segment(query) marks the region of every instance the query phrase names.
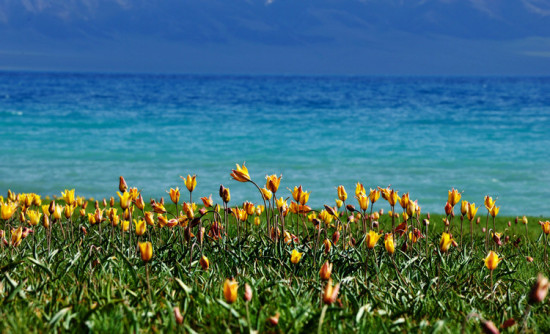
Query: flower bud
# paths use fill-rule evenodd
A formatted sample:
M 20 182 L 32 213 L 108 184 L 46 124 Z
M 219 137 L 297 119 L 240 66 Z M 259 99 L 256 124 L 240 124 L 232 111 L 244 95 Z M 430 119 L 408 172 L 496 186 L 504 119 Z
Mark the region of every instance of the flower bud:
M 354 206 L 350 204 L 349 203 L 346 207 L 348 211 L 353 212 L 355 212 L 356 211 Z
M 251 287 L 247 282 L 244 287 L 245 290 L 243 298 L 246 302 L 248 302 L 252 299 L 253 295 L 253 292 Z
M 278 311 L 276 314 L 268 318 L 268 321 L 270 325 L 274 327 L 278 325 L 280 314 Z
M 181 314 L 179 307 L 174 307 L 173 312 L 174 310 L 174 314 L 177 324 L 181 325 L 183 322 L 183 316 Z
M 379 222 L 377 221 L 373 221 L 372 223 L 372 227 L 373 229 L 377 229 L 379 226 Z
M 340 237 L 340 233 L 339 231 L 335 231 L 332 236 L 332 242 L 333 244 L 337 244 L 338 241 Z
M 500 333 L 498 329 L 495 324 L 491 321 L 488 321 L 482 320 L 482 329 L 485 334 L 498 334 Z
M 534 304 L 542 302 L 545 298 L 547 294 L 549 285 L 549 281 L 546 277 L 539 273 L 537 280 L 533 286 L 532 287 L 529 296 L 529 304 Z
M 113 207 L 115 205 L 115 201 L 114 197 L 111 196 L 110 198 L 110 202 L 109 203 L 110 207 Z
M 534 260 L 532 257 L 528 256 L 527 255 L 526 260 L 527 262 L 532 263 Z
M 120 176 L 119 181 L 119 191 L 122 193 L 124 193 L 128 188 L 127 184 L 123 176 Z

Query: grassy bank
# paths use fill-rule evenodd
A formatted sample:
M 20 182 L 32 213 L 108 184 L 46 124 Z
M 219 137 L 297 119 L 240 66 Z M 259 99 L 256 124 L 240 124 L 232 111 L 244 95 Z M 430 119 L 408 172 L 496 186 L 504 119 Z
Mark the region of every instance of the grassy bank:
M 528 217 L 527 232 L 520 218 L 495 216 L 495 230 L 502 234 L 499 241 L 481 231 L 486 226 L 487 212 L 483 206 L 473 220 L 474 236 L 471 242 L 469 220 L 465 218 L 461 242 L 460 203 L 454 209 L 457 214 L 447 228 L 445 221 L 449 215 L 431 214 L 427 232 L 424 213 L 408 215 L 406 232 L 401 235 L 395 228 L 403 221 L 402 209 L 396 210 L 401 214 L 392 218 L 385 212 L 376 219 L 378 227 L 367 213 L 349 220 L 344 205 L 328 217 L 316 209 L 302 214 L 266 207 L 259 216 L 254 209 L 246 217 L 223 209 L 223 201 L 219 198 L 220 210 L 198 206 L 191 212 L 182 208 L 182 200 L 161 207 L 168 213 L 153 214 L 153 221 L 141 236 L 133 221 L 123 233 L 124 216 L 120 201 L 111 204 L 89 202 L 82 213 L 85 201 L 77 204 L 69 218 L 50 213 L 49 228 L 43 224 L 49 202 L 21 204 L 21 196 L 12 217 L 0 221 L 6 240 L 0 251 L 0 332 L 44 331 L 99 332 L 177 331 L 188 332 L 368 332 L 479 332 L 485 321 L 491 321 L 504 332 L 516 332 L 525 326 L 529 332 L 550 332 L 549 307 L 548 302 L 534 303 L 528 313 L 528 295 L 538 273 L 550 274 L 545 259 L 545 239 L 538 218 Z M 141 210 L 137 197 L 122 206 L 135 207 L 131 218 L 139 223 L 145 212 L 162 211 L 158 202 L 154 207 L 148 202 Z M 331 284 L 339 284 L 338 294 L 332 298 L 326 294 L 327 281 L 320 278 L 320 270 L 325 262 L 332 264 Z M 494 250 L 502 260 L 492 272 L 483 264 L 489 250 Z M 153 248 L 151 260 L 144 262 L 136 244 L 150 240 Z M 224 281 L 232 276 L 238 284 L 237 300 L 224 292 Z M 384 232 L 391 232 L 393 219 L 395 252 L 392 256 L 385 247 Z M 444 252 L 440 244 L 443 231 L 450 231 L 456 243 Z M 13 238 L 20 225 L 34 230 L 19 241 Z M 369 248 L 366 230 L 382 235 L 373 248 Z M 32 227 L 29 211 L 43 212 L 38 224 Z M 375 211 L 388 206 L 381 197 L 374 205 Z M 73 198 L 57 199 L 56 204 L 63 207 Z M 303 254 L 294 264 L 291 256 L 294 250 Z M 251 297 L 245 301 L 245 284 L 250 285 Z M 168 225 L 164 226 L 158 215 L 167 217 Z M 208 268 L 200 261 L 202 255 L 208 259 Z M 178 219 L 177 225 L 170 227 L 170 219 Z M 114 220 L 109 211 L 113 208 L 117 209 Z M 279 226 L 279 234 L 267 227 Z M 488 226 L 493 229 L 493 220 L 489 215 Z M 513 325 L 507 328 L 499 327 L 506 322 Z M 315 212 L 318 218 L 307 217 Z

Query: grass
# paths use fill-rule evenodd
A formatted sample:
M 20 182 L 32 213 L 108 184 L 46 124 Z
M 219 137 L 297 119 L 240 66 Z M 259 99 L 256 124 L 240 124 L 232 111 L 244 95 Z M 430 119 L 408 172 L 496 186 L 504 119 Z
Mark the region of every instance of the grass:
M 323 240 L 332 238 L 338 224 L 321 224 L 321 234 L 312 222 L 306 221 L 307 233 L 299 215 L 288 213 L 284 226 L 299 238 L 287 244 L 271 239 L 266 231 L 265 211 L 259 226 L 252 223 L 253 215 L 238 225 L 234 215 L 227 215 L 227 236 L 215 241 L 208 233 L 215 218 L 225 224 L 225 214 L 222 209 L 220 218 L 209 210 L 191 230 L 195 237 L 184 238 L 186 231 L 180 227 L 148 227 L 147 232 L 138 238 L 133 227 L 128 233 L 121 232 L 120 224 L 114 228 L 108 219 L 99 224 L 90 224 L 87 216 L 81 217 L 77 208 L 71 219 L 52 224 L 50 249 L 48 250 L 47 229 L 39 225 L 16 247 L 10 244 L 11 227 L 29 224 L 19 222 L 18 214 L 22 209 L 21 204 L 10 219 L 0 221 L 8 242 L 0 250 L 0 332 L 86 331 L 115 333 L 138 332 L 266 332 L 270 333 L 351 332 L 480 332 L 483 318 L 499 326 L 512 318 L 517 324 L 501 331 L 515 332 L 521 330 L 528 303 L 528 293 L 539 272 L 549 275 L 544 258 L 544 237 L 538 224 L 539 218 L 529 217 L 529 240 L 525 240 L 524 224 L 514 224 L 515 217 L 496 217 L 496 228 L 508 241 L 499 246 L 491 239 L 489 245 L 503 259 L 493 273 L 494 286 L 483 261 L 486 256 L 485 234 L 480 231 L 486 217 L 479 210 L 481 225 L 475 224 L 474 244 L 469 243 L 469 224 L 465 223 L 463 243 L 445 253 L 440 252 L 439 244 L 446 216 L 431 214 L 428 236 L 404 250 L 405 237 L 396 237 L 396 252 L 392 257 L 384 248 L 384 236 L 373 249 L 367 249 L 360 222 L 350 224 L 355 244 L 345 246 L 345 231 L 328 253 L 324 253 Z M 544 302 L 532 306 L 526 321 L 527 332 L 550 332 L 549 305 Z M 319 278 L 319 271 L 325 260 L 333 264 L 332 281 L 341 285 L 335 303 L 324 304 L 322 296 L 327 283 Z M 137 249 L 137 240 L 151 240 L 154 250 L 149 264 L 151 299 L 149 299 L 145 265 Z M 230 303 L 224 298 L 223 285 L 228 277 L 234 277 L 239 285 L 237 301 Z M 381 230 L 389 232 L 393 223 L 386 213 L 379 220 Z M 460 241 L 460 220 L 457 215 L 451 228 L 455 240 Z M 245 283 L 250 285 L 253 295 L 249 302 L 243 300 Z M 304 254 L 296 265 L 289 260 L 294 249 Z M 206 256 L 211 265 L 204 271 L 199 262 L 201 255 Z M 198 237 L 201 224 L 206 228 L 202 244 Z M 381 199 L 374 205 L 378 209 L 388 205 Z M 89 202 L 86 212 L 94 212 L 94 202 Z M 175 205 L 165 205 L 169 212 L 176 213 Z M 142 217 L 142 211 L 135 209 L 134 218 Z M 176 318 L 175 307 L 180 309 L 181 318 Z M 517 245 L 513 245 L 519 236 L 523 240 Z M 271 324 L 278 313 L 278 324 Z M 148 204 L 143 211 L 153 210 Z M 535 259 L 528 263 L 527 255 Z M 419 222 L 427 217 L 419 215 Z M 340 219 L 346 221 L 345 213 Z

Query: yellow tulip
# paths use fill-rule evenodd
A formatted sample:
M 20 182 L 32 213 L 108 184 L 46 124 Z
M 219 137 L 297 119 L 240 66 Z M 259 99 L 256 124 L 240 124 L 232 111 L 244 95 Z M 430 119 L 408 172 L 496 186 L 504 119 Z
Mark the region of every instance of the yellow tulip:
M 176 204 L 179 202 L 180 195 L 180 191 L 178 187 L 175 188 L 177 189 L 170 188 L 169 193 L 169 195 L 173 203 Z
M 8 202 L 10 203 L 1 203 L 0 206 L 0 215 L 3 220 L 7 220 L 11 218 L 15 212 L 17 208 L 17 204 L 13 202 Z
M 265 210 L 265 206 L 263 205 L 256 205 L 255 208 L 255 214 L 258 216 L 260 216 L 263 212 Z
M 155 222 L 154 221 L 154 216 L 153 212 L 147 211 L 145 211 L 144 215 L 145 223 L 146 221 L 147 225 L 154 226 Z
M 338 208 L 340 209 L 342 207 L 343 203 L 343 201 L 339 199 L 335 199 L 335 203 L 337 207 Z
M 539 222 L 541 223 L 541 227 L 543 231 L 546 235 L 550 234 L 550 221 L 547 221 L 543 222 Z
M 337 188 L 338 198 L 342 201 L 346 201 L 347 197 L 347 193 L 343 185 L 339 185 Z
M 151 242 L 147 241 L 148 242 L 140 242 L 138 243 L 141 256 L 142 260 L 145 262 L 147 262 L 151 260 L 153 253 L 153 247 Z
M 68 219 L 72 217 L 74 210 L 76 206 L 71 205 L 67 204 L 66 206 L 65 204 L 64 213 L 65 217 Z
M 337 285 L 333 287 L 331 278 L 329 279 L 324 289 L 322 298 L 324 303 L 329 305 L 335 302 L 337 298 L 340 284 L 337 284 Z
M 39 224 L 42 214 L 37 211 L 33 210 L 29 210 L 27 213 L 27 214 L 29 218 L 29 224 L 33 226 L 35 226 Z
M 208 208 L 212 207 L 213 205 L 212 195 L 211 193 L 209 197 L 201 197 L 201 201 L 202 200 L 205 207 Z
M 234 303 L 237 299 L 237 294 L 239 285 L 233 278 L 231 279 L 227 279 L 225 280 L 223 289 L 224 297 L 227 303 Z
M 91 213 L 86 214 L 88 215 L 88 222 L 92 225 L 96 224 L 97 220 L 96 222 L 95 215 Z
M 291 191 L 293 198 L 296 202 L 299 202 L 300 200 L 301 195 L 303 191 L 301 184 L 299 187 L 294 186 L 294 190 Z
M 190 220 L 194 219 L 194 210 L 193 205 L 186 202 L 184 202 L 183 205 L 183 211 L 186 215 L 186 217 Z
M 440 251 L 443 252 L 447 252 L 453 242 L 453 240 L 452 236 L 448 233 L 444 232 L 440 240 Z
M 54 218 L 59 219 L 61 218 L 63 209 L 61 205 L 57 205 L 57 203 L 54 208 L 54 210 L 53 214 Z
M 141 236 L 146 233 L 146 224 L 144 220 L 135 220 L 135 219 L 133 220 L 136 228 L 136 235 Z
M 495 201 L 489 196 L 485 196 L 484 203 L 487 210 L 489 211 L 493 208 L 494 204 Z
M 237 163 L 236 166 L 237 170 L 233 169 L 231 174 L 230 175 L 232 178 L 240 182 L 247 182 L 251 181 L 251 179 L 249 175 L 249 173 L 246 167 L 243 162 L 242 169 Z
M 329 253 L 332 245 L 330 240 L 329 239 L 325 239 L 323 243 L 324 247 L 324 253 L 327 254 Z
M 196 177 L 196 175 L 191 176 L 189 173 L 185 178 L 182 176 L 179 177 L 183 180 L 183 181 L 189 192 L 193 192 L 197 184 Z
M 370 189 L 369 198 L 372 204 L 373 204 L 379 199 L 380 195 L 380 191 L 376 189 Z
M 266 188 L 272 192 L 272 193 L 276 193 L 277 192 L 280 185 L 281 179 L 282 179 L 282 175 L 281 174 L 278 178 L 275 174 L 267 176 L 266 177 Z M 243 167 L 244 169 L 244 164 Z
M 260 189 L 262 194 L 263 199 L 267 201 L 271 200 L 273 193 L 269 190 L 265 188 L 262 188 Z
M 255 218 L 254 216 L 254 224 L 257 226 L 259 226 L 261 222 L 261 221 L 260 217 L 256 216 Z
M 287 201 L 282 197 L 278 199 L 276 199 L 276 204 L 278 209 L 282 211 L 285 211 L 288 206 Z
M 456 189 L 452 188 L 452 190 L 449 190 L 448 193 L 448 203 L 453 207 L 459 202 L 461 198 L 461 194 Z
M 462 201 L 461 204 L 461 212 L 462 216 L 467 216 L 468 214 L 469 207 L 469 203 L 466 201 Z
M 319 214 L 318 218 L 322 221 L 327 225 L 331 223 L 333 219 L 334 216 L 331 214 L 326 211 L 328 210 L 323 209 Z
M 500 207 L 498 207 L 494 205 L 491 209 L 490 212 L 490 213 L 493 218 L 497 216 L 499 212 Z
M 395 250 L 394 240 L 393 235 L 392 233 L 387 233 L 385 236 L 385 247 L 386 251 L 390 254 L 394 254 Z
M 471 222 L 474 219 L 477 212 L 479 208 L 476 208 L 475 203 L 469 203 L 468 206 L 468 213 L 467 211 L 468 218 Z
M 526 216 L 523 216 L 522 219 L 522 223 L 526 225 L 528 224 L 528 220 Z
M 291 261 L 293 264 L 297 264 L 300 261 L 303 254 L 303 253 L 298 252 L 296 249 L 294 249 L 291 254 Z
M 38 207 L 41 206 L 41 196 L 36 194 L 32 194 L 34 195 L 33 198 L 33 204 Z
M 160 227 L 163 227 L 167 225 L 168 223 L 167 217 L 163 215 L 158 215 L 157 217 L 159 224 Z
M 389 205 L 393 207 L 397 204 L 398 200 L 400 203 L 400 199 L 397 192 L 392 189 L 388 195 L 388 200 L 387 198 Z
M 382 236 L 373 230 L 370 230 L 366 237 L 366 242 L 367 248 L 372 249 L 376 246 L 376 244 L 380 238 Z
M 400 204 L 403 209 L 406 209 L 408 204 L 410 200 L 409 195 L 409 193 L 405 193 L 407 194 L 403 194 L 401 198 L 398 198 L 398 200 Z
M 299 201 L 299 202 L 301 205 L 305 205 L 308 201 L 309 200 L 310 192 L 304 191 L 301 194 Z
M 136 207 L 140 210 L 144 210 L 145 206 L 145 203 L 141 194 L 139 194 L 139 196 L 134 200 Z
M 362 195 L 366 195 L 366 192 L 364 187 L 362 183 L 357 182 L 355 190 L 355 195 L 358 196 Z
M 334 265 L 330 263 L 329 264 L 328 259 L 322 266 L 319 272 L 320 278 L 323 280 L 328 280 L 331 276 L 333 266 Z
M 22 236 L 23 230 L 22 226 L 19 226 L 19 228 L 11 230 L 11 244 L 13 247 L 17 247 L 21 242 L 22 240 Z
M 242 221 L 246 221 L 246 220 L 248 217 L 247 213 L 244 209 L 236 208 L 232 208 L 231 210 L 237 220 Z
M 364 194 L 363 195 L 362 193 L 357 196 L 356 197 L 361 210 L 365 211 L 367 210 L 369 205 L 369 201 L 368 197 Z
M 120 199 L 120 205 L 123 210 L 127 209 L 129 207 L 130 203 L 130 195 L 128 192 L 124 192 L 121 196 L 120 192 L 117 192 L 118 195 Z
M 224 203 L 228 203 L 230 200 L 231 199 L 230 192 L 229 188 L 224 188 L 222 194 L 222 201 L 223 199 Z
M 418 208 L 417 203 L 417 201 L 413 201 L 415 202 L 409 200 L 409 201 L 406 208 L 407 214 L 410 216 L 412 216 L 416 214 Z
M 164 206 L 164 205 L 159 202 L 155 202 L 152 206 L 153 211 L 158 214 L 163 214 L 167 212 Z
M 130 223 L 128 220 L 123 220 L 121 223 L 121 228 L 123 232 L 125 232 L 129 231 Z
M 203 255 L 200 259 L 200 261 L 199 262 L 203 270 L 208 270 L 209 268 L 209 261 L 207 257 Z
M 498 255 L 493 251 L 490 251 L 484 261 L 485 261 L 485 265 L 488 269 L 492 271 L 492 270 L 496 269 L 499 263 L 502 259 L 499 259 Z
M 66 204 L 71 205 L 75 202 L 75 189 L 69 190 L 66 189 L 64 193 L 63 191 L 61 194 Z
M 249 216 L 254 214 L 254 210 L 255 208 L 253 203 L 246 201 L 243 204 L 243 208 Z
M 131 188 L 130 188 L 128 192 L 131 200 L 133 201 L 137 199 L 138 198 L 140 194 L 137 188 L 135 187 Z

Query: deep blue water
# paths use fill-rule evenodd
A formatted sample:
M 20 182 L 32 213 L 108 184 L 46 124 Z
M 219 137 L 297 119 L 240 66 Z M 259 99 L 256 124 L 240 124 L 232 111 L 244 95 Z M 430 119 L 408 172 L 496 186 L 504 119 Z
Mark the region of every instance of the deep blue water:
M 280 196 L 290 196 L 288 189 L 300 184 L 311 193 L 310 204 L 319 207 L 325 203 L 333 205 L 338 184 L 345 185 L 351 199 L 357 180 L 369 187 L 389 185 L 418 199 L 423 211 L 442 212 L 450 187 L 464 191 L 463 198 L 481 204 L 486 193 L 497 198 L 503 214 L 550 215 L 550 201 L 550 78 L 445 78 L 238 76 L 184 76 L 18 73 L 0 72 L 0 191 L 35 192 L 45 195 L 59 194 L 64 188 L 76 188 L 77 194 L 100 198 L 113 196 L 118 187 L 118 175 L 124 175 L 129 185 L 141 188 L 146 198 L 164 196 L 170 187 L 184 187 L 179 175 L 197 174 L 198 185 L 193 199 L 213 193 L 215 200 L 221 183 L 231 189 L 233 206 L 245 200 L 260 201 L 252 185 L 232 181 L 229 174 L 235 163 L 245 162 L 253 178 L 263 185 L 265 174 L 283 174 Z M 377 204 L 376 208 L 387 208 L 387 203 Z

